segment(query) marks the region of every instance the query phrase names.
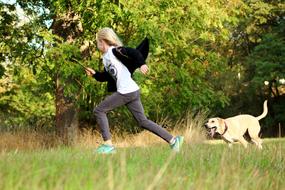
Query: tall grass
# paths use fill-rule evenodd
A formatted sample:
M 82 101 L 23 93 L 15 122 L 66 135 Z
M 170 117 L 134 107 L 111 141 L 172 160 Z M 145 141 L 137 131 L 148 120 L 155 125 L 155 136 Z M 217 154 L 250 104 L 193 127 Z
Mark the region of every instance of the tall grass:
M 31 150 L 49 148 L 55 147 L 59 145 L 60 144 L 60 140 L 55 133 L 56 132 L 49 132 L 47 133 L 38 131 L 30 130 L 20 130 L 16 131 L 12 131 L 2 132 L 0 134 L 0 151 L 4 152 L 8 151 L 21 150 Z
M 15 131 L 4 131 L 0 133 L 0 151 L 23 150 L 30 150 L 52 148 L 60 146 L 63 146 L 61 139 L 57 136 L 55 131 L 51 130 L 47 131 L 33 130 L 19 130 Z M 185 118 L 183 118 L 178 121 L 174 122 L 166 118 L 158 119 L 158 123 L 163 126 L 171 126 L 171 129 L 166 129 L 174 135 L 183 134 L 185 137 L 186 142 L 193 143 L 199 143 L 205 140 L 206 138 L 203 132 L 202 127 L 205 120 L 206 114 L 204 113 L 199 113 L 195 115 L 188 113 Z M 137 147 L 145 147 L 154 145 L 159 144 L 165 144 L 165 142 L 161 139 L 149 132 L 145 130 L 139 133 L 133 134 L 123 133 L 119 131 L 112 131 L 112 139 L 116 146 L 121 147 L 130 147 L 128 146 Z M 88 148 L 93 148 L 102 142 L 101 140 L 101 136 L 98 131 L 87 129 L 86 130 L 82 129 L 79 133 L 77 140 L 73 147 Z M 121 125 L 114 128 L 121 128 Z

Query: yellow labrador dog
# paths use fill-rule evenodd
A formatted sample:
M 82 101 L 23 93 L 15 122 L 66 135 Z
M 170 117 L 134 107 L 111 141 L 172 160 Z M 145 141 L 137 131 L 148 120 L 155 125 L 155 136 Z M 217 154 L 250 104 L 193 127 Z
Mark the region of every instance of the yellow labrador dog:
M 245 115 L 240 115 L 232 117 L 226 119 L 216 118 L 210 118 L 206 124 L 205 123 L 205 127 L 209 130 L 210 135 L 213 137 L 215 133 L 216 133 L 220 134 L 225 141 L 229 144 L 229 147 L 231 147 L 233 142 L 239 141 L 246 149 L 248 143 L 244 138 L 243 136 L 247 130 L 252 141 L 256 144 L 259 149 L 262 149 L 262 141 L 259 137 L 260 127 L 259 120 L 260 120 L 266 116 L 268 112 L 267 105 L 267 100 L 265 100 L 263 106 L 263 112 L 260 116 L 256 117 L 249 115 L 243 114 Z

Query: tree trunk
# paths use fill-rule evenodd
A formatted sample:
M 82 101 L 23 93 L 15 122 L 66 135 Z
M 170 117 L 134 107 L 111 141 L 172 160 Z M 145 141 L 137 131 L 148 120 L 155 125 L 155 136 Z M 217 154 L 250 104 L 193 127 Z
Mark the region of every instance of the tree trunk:
M 58 134 L 62 140 L 63 143 L 67 145 L 72 145 L 76 142 L 78 130 L 78 111 L 75 106 L 74 103 L 64 96 L 64 88 L 62 84 L 60 84 L 60 79 L 61 78 L 57 77 L 56 82 L 56 97 L 55 101 L 56 107 L 56 127 Z
M 61 138 L 63 143 L 67 145 L 71 145 L 75 143 L 77 138 L 79 124 L 78 117 L 78 110 L 75 105 L 75 102 L 72 101 L 71 98 L 64 96 L 64 87 L 63 83 L 65 83 L 68 81 L 62 81 L 61 76 L 60 78 L 60 73 L 57 73 L 55 77 L 56 83 L 55 97 L 56 113 L 55 120 L 56 118 L 56 128 L 58 133 Z M 54 18 L 54 21 L 51 27 L 53 33 L 63 38 L 67 43 L 73 43 L 75 38 L 79 36 L 83 30 L 78 15 L 75 14 L 69 11 L 63 16 Z

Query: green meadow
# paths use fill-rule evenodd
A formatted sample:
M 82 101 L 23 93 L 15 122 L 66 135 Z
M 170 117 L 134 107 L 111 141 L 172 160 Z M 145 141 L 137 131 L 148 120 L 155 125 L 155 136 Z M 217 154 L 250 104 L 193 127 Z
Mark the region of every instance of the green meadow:
M 275 139 L 273 140 L 265 140 L 262 151 L 257 150 L 253 144 L 247 150 L 238 144 L 234 145 L 232 149 L 228 148 L 225 143 L 218 143 L 211 144 L 199 143 L 193 144 L 189 143 L 185 143 L 181 152 L 177 154 L 171 152 L 168 146 L 164 144 L 146 147 L 136 147 L 118 148 L 116 154 L 110 155 L 94 155 L 94 148 L 71 148 L 61 147 L 37 150 L 19 151 L 2 151 L 0 154 L 0 189 L 3 190 L 58 190 L 62 189 L 75 190 L 81 189 L 88 190 L 94 189 L 137 190 L 166 189 L 174 190 L 191 189 L 200 189 L 219 190 L 223 189 L 238 190 L 248 189 L 257 190 L 280 190 L 285 189 L 285 139 Z

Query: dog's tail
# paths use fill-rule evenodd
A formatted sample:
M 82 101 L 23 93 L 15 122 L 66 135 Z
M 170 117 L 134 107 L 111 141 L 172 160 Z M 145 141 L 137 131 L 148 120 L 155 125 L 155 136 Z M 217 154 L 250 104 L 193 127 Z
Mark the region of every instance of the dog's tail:
M 263 113 L 259 116 L 255 118 L 258 120 L 260 120 L 266 116 L 268 112 L 267 104 L 267 100 L 265 100 L 263 106 Z

